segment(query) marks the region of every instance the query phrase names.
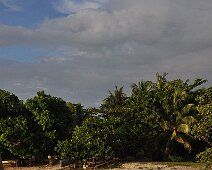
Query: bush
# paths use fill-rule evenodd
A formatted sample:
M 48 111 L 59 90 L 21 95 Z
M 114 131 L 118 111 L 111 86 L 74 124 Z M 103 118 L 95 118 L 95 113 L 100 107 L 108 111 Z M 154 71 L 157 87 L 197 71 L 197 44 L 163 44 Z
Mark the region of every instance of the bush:
M 197 155 L 197 159 L 200 160 L 198 161 L 204 163 L 206 166 L 206 168 L 212 167 L 212 148 L 207 148 L 205 151 L 201 152 Z
M 112 147 L 110 143 L 111 139 L 111 130 L 107 124 L 108 122 L 105 120 L 98 117 L 91 117 L 87 119 L 86 119 L 81 126 L 76 126 L 73 133 L 72 139 L 63 141 L 60 141 L 58 144 L 57 150 L 61 155 L 63 157 L 67 157 L 72 161 L 79 161 L 91 159 L 91 158 L 97 161 L 99 160 L 103 160 L 108 159 L 113 157 L 114 153 L 112 149 Z

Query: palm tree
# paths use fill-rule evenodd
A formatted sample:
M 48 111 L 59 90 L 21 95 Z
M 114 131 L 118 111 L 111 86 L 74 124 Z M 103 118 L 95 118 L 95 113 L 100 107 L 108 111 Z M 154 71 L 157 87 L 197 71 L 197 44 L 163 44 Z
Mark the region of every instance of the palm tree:
M 123 91 L 123 87 L 117 88 L 119 87 L 115 86 L 115 91 L 112 93 L 113 92 L 109 91 L 109 96 L 103 100 L 103 104 L 99 107 L 104 111 L 111 112 L 121 112 L 122 109 L 126 102 L 127 97 L 125 93 Z
M 187 80 L 185 83 L 180 79 L 172 81 L 166 81 L 165 74 L 161 76 L 157 73 L 157 79 L 156 86 L 159 100 L 161 107 L 161 116 L 160 125 L 163 131 L 162 135 L 166 134 L 168 137 L 164 152 L 165 160 L 170 156 L 173 140 L 183 145 L 184 148 L 191 152 L 191 145 L 189 139 L 191 139 L 190 133 L 191 129 L 191 125 L 196 121 L 195 117 L 196 113 L 196 108 L 191 97 L 192 92 L 191 90 L 195 88 L 199 85 L 205 82 L 205 81 L 201 79 L 197 79 L 193 84 L 189 85 Z
M 154 89 L 154 83 L 150 81 L 142 81 L 138 83 L 138 85 L 134 83 L 134 84 L 131 85 L 132 90 L 132 94 L 134 95 L 138 95 L 138 93 L 148 92 Z

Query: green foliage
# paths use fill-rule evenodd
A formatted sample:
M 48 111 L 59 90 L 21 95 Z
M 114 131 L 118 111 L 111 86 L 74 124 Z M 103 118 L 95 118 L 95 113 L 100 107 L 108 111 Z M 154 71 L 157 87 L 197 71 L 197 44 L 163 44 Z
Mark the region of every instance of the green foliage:
M 18 156 L 18 157 L 27 158 L 32 156 L 32 150 L 30 142 L 32 140 L 30 135 L 28 127 L 29 127 L 27 120 L 24 116 L 19 116 L 17 117 L 5 119 L 0 118 L 0 125 L 1 129 L 0 132 L 1 132 L 0 139 L 0 143 L 2 143 L 3 147 L 10 151 L 12 154 Z
M 201 162 L 203 162 L 206 166 L 207 167 L 211 167 L 212 165 L 212 89 L 211 87 L 207 89 L 204 89 L 196 99 L 198 101 L 198 105 L 197 108 L 199 112 L 199 120 L 195 125 L 192 132 L 195 137 L 200 140 L 204 140 L 208 145 L 209 148 L 202 152 L 197 155 L 197 159 Z
M 28 113 L 25 108 L 22 101 L 19 100 L 18 97 L 11 93 L 3 90 L 0 90 L 0 116 L 1 114 L 0 121 L 0 144 L 4 149 L 8 150 L 12 154 L 16 156 L 23 157 L 28 157 L 30 156 L 32 151 L 30 146 L 31 136 L 29 130 L 30 125 L 28 123 Z
M 92 158 L 96 160 L 100 160 L 104 159 L 111 158 L 114 154 L 112 150 L 111 141 L 109 140 L 112 140 L 111 135 L 112 132 L 109 125 L 107 121 L 98 117 L 90 117 L 85 120 L 81 126 L 76 126 L 71 140 L 67 140 L 59 142 L 58 146 L 58 150 L 61 154 L 62 156 L 71 158 L 69 159 L 72 160 L 81 160 Z
M 191 129 L 193 124 L 197 121 L 195 117 L 196 117 L 197 112 L 194 101 L 195 91 L 190 91 L 206 81 L 198 78 L 193 84 L 188 84 L 188 80 L 184 83 L 181 79 L 171 81 L 167 81 L 166 74 L 162 75 L 157 74 L 156 88 L 157 94 L 157 99 L 159 103 L 159 107 L 160 125 L 164 133 L 170 134 L 167 139 L 167 143 L 165 148 L 163 152 L 164 152 L 164 158 L 166 159 L 170 156 L 172 148 L 174 146 L 172 140 L 174 140 L 182 145 L 187 150 L 191 151 L 191 145 L 190 143 L 192 138 L 191 135 Z
M 139 85 L 133 84 L 132 87 L 132 94 L 129 100 L 127 107 L 130 113 L 133 117 L 134 119 L 138 119 L 139 121 L 144 122 L 152 126 L 156 129 L 158 129 L 158 123 L 157 123 L 159 118 L 158 111 L 159 111 L 157 98 L 155 89 L 155 85 L 153 82 L 149 81 L 143 81 L 138 84 Z
M 1 117 L 5 117 L 9 116 L 12 117 L 17 116 L 23 112 L 23 102 L 18 99 L 18 97 L 13 94 L 9 92 L 4 90 L 0 90 L 0 115 Z
M 130 119 L 132 119 L 130 129 L 135 123 L 138 128 L 142 123 L 146 123 L 151 131 L 149 132 L 153 135 L 146 136 L 146 141 L 151 141 L 150 136 L 155 140 L 158 135 L 156 142 L 156 149 L 163 151 L 165 158 L 168 157 L 173 149 L 175 141 L 179 143 L 183 146 L 190 151 L 191 149 L 191 139 L 190 133 L 193 125 L 196 121 L 196 113 L 195 102 L 194 98 L 196 93 L 193 89 L 205 82 L 205 80 L 199 79 L 195 80 L 193 84 L 189 84 L 188 81 L 184 82 L 180 79 L 169 81 L 166 78 L 167 73 L 162 74 L 164 75 L 157 74 L 156 77 L 157 78 L 155 83 L 148 81 L 141 81 L 138 85 L 134 84 L 132 86 L 132 94 L 127 103 L 125 109 L 128 113 Z M 157 146 L 157 142 L 162 134 L 163 137 L 165 132 L 166 140 L 166 145 L 162 147 L 158 145 Z M 140 136 L 145 136 L 145 133 L 140 133 Z M 143 129 L 139 131 L 142 132 L 146 131 Z M 139 136 L 139 134 L 136 135 Z
M 132 94 L 128 97 L 123 91 L 123 87 L 119 88 L 116 86 L 114 92 L 109 91 L 109 96 L 104 99 L 99 109 L 95 108 L 83 109 L 82 104 L 74 104 L 67 102 L 60 98 L 45 94 L 44 91 L 37 92 L 35 97 L 27 100 L 25 104 L 15 95 L 0 89 L 0 149 L 8 151 L 13 155 L 20 158 L 30 158 L 33 156 L 43 159 L 48 155 L 59 155 L 63 157 L 68 157 L 73 161 L 81 161 L 91 159 L 98 161 L 114 157 L 123 158 L 129 156 L 135 156 L 142 152 L 144 156 L 150 158 L 155 149 L 160 157 L 164 156 L 165 160 L 175 161 L 184 159 L 185 155 L 191 151 L 193 138 L 207 142 L 209 148 L 198 155 L 198 159 L 208 165 L 211 161 L 212 109 L 212 87 L 205 89 L 197 89 L 207 80 L 197 79 L 191 84 L 187 79 L 185 82 L 180 79 L 170 81 L 166 80 L 167 72 L 162 75 L 156 74 L 156 82 L 148 81 L 142 81 L 137 84 L 132 84 Z
M 195 137 L 201 140 L 203 140 L 207 142 L 210 146 L 211 148 L 212 144 L 212 88 L 207 88 L 209 89 L 205 89 L 197 98 L 198 103 L 197 109 L 199 112 L 199 120 L 196 124 L 192 132 Z
M 37 93 L 37 94 L 38 95 L 33 98 L 26 101 L 26 106 L 31 112 L 32 113 L 35 124 L 36 131 L 34 131 L 36 139 L 37 137 L 38 143 L 35 143 L 37 150 L 37 152 L 41 155 L 50 155 L 55 154 L 54 152 L 54 148 L 56 147 L 58 140 L 63 140 L 67 138 L 67 136 L 71 136 L 73 128 L 75 126 L 73 122 L 74 120 L 72 112 L 70 110 L 66 104 L 67 103 L 60 98 L 54 97 L 50 95 L 45 94 L 44 91 L 42 91 Z
M 153 146 L 153 142 L 156 137 L 161 130 L 159 126 L 159 113 L 158 115 L 159 110 L 157 98 L 155 89 L 155 85 L 153 82 L 149 81 L 143 81 L 138 83 L 138 85 L 134 84 L 132 86 L 132 95 L 130 96 L 128 101 L 126 107 L 127 114 L 125 116 L 126 124 L 128 124 L 127 129 L 131 130 L 130 131 L 131 136 L 131 140 L 134 139 L 139 141 L 139 144 L 136 144 L 137 150 L 137 151 L 142 148 L 148 155 L 150 155 L 154 148 Z M 133 138 L 132 136 L 133 133 Z
M 115 90 L 113 94 L 110 90 L 109 92 L 109 96 L 103 100 L 103 102 L 100 107 L 102 111 L 108 114 L 111 114 L 116 115 L 122 113 L 124 105 L 125 105 L 127 98 L 126 94 L 123 91 L 123 87 L 119 88 L 116 86 L 115 85 Z
M 59 130 L 64 130 L 69 123 L 70 123 L 71 117 L 72 116 L 68 109 L 67 105 L 66 107 L 66 102 L 61 99 L 62 98 L 53 97 L 44 93 L 44 91 L 42 91 L 37 93 L 37 97 L 36 95 L 33 99 L 28 99 L 26 102 L 26 107 L 31 111 L 34 116 L 36 122 L 41 126 L 43 130 L 47 131 L 51 131 L 53 133 L 56 127 L 62 129 L 56 129 Z M 54 138 L 56 134 L 55 133 L 52 137 Z
M 201 162 L 204 163 L 207 168 L 208 168 L 212 167 L 212 148 L 207 148 L 206 150 L 202 152 L 197 155 L 197 159 Z
M 140 150 L 143 150 L 147 153 L 145 154 L 151 156 L 151 152 L 153 139 L 156 135 L 158 130 L 158 125 L 156 124 L 157 120 L 157 116 L 154 108 L 154 101 L 155 97 L 152 88 L 153 83 L 149 82 L 141 82 L 138 86 L 134 84 L 132 87 L 133 88 L 132 97 L 126 97 L 126 94 L 123 93 L 123 88 L 118 89 L 117 86 L 113 94 L 111 91 L 109 97 L 103 100 L 103 104 L 101 105 L 101 109 L 104 113 L 103 116 L 109 121 L 114 123 L 111 126 L 114 134 L 114 137 L 116 140 L 112 146 L 117 157 L 135 156 Z
M 90 116 L 91 112 L 90 114 L 88 109 L 83 109 L 83 106 L 80 104 L 72 104 L 71 102 L 67 102 L 66 104 L 70 113 L 72 114 L 73 127 L 75 127 L 77 125 L 81 125 L 83 121 L 86 117 Z

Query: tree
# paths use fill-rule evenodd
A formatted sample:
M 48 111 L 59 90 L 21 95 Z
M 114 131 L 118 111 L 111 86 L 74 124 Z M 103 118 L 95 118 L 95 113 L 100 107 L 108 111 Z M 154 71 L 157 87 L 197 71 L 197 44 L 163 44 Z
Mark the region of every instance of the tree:
M 192 132 L 195 138 L 205 141 L 207 144 L 207 148 L 203 151 L 201 153 L 197 154 L 197 159 L 201 160 L 199 161 L 205 163 L 206 167 L 210 167 L 212 164 L 212 121 L 212 87 L 205 89 L 198 95 L 196 99 L 198 103 L 197 109 L 199 112 L 199 120 L 195 125 Z
M 83 120 L 89 116 L 90 116 L 90 114 L 88 110 L 89 109 L 83 109 L 83 106 L 82 105 L 78 103 L 79 104 L 74 104 L 70 102 L 66 102 L 68 103 L 66 104 L 70 113 L 72 113 L 73 125 L 74 128 L 77 125 L 81 125 L 83 121 Z
M 31 155 L 32 150 L 31 149 L 31 145 L 32 137 L 29 131 L 29 127 L 30 127 L 26 118 L 27 117 L 22 116 L 18 116 L 18 117 L 3 119 L 0 120 L 1 131 L 0 140 L 0 141 L 5 149 L 7 149 L 12 154 L 20 158 L 29 158 L 33 155 Z
M 0 89 L 0 116 L 3 117 L 12 117 L 19 116 L 22 112 L 24 108 L 23 102 L 22 101 L 18 99 L 18 97 L 11 93 L 7 91 L 3 90 Z
M 153 126 L 155 126 L 155 128 L 158 128 L 157 124 L 159 116 L 158 113 L 158 103 L 156 94 L 155 85 L 153 82 L 149 81 L 142 81 L 137 84 L 139 85 L 133 84 L 132 85 L 132 94 L 129 100 L 127 107 L 130 111 L 133 116 L 134 114 L 135 119 L 139 119 L 139 120 L 148 124 L 152 123 Z
M 0 152 L 0 170 L 4 170 L 2 161 L 1 154 Z
M 72 139 L 67 140 L 59 142 L 58 147 L 58 152 L 62 154 L 61 155 L 65 157 L 69 157 L 71 161 L 80 161 L 84 160 L 93 159 L 96 161 L 103 160 L 113 157 L 114 153 L 112 149 L 111 143 L 114 139 L 115 138 L 111 138 L 112 130 L 109 125 L 110 122 L 105 119 L 96 116 L 94 117 L 90 117 L 84 120 L 82 125 L 80 126 L 76 126 L 73 133 Z
M 30 147 L 31 135 L 29 131 L 28 117 L 29 117 L 28 113 L 26 110 L 22 101 L 18 99 L 18 97 L 11 93 L 7 91 L 1 90 L 0 91 L 0 143 L 2 147 L 8 151 L 13 155 L 19 157 L 25 157 L 30 156 L 31 151 Z
M 200 140 L 204 140 L 211 148 L 212 146 L 212 87 L 211 87 L 207 89 L 206 89 L 199 95 L 198 95 L 196 99 L 198 103 L 197 109 L 199 113 L 199 120 L 196 124 L 194 129 L 193 130 L 193 134 L 196 138 Z
M 196 119 L 195 116 L 197 113 L 193 97 L 196 91 L 191 91 L 206 81 L 201 79 L 196 79 L 193 84 L 188 84 L 188 81 L 184 82 L 180 79 L 171 81 L 166 81 L 166 74 L 162 75 L 157 74 L 157 78 L 156 85 L 158 98 L 160 106 L 160 125 L 164 132 L 164 133 L 160 135 L 165 135 L 168 137 L 164 152 L 165 159 L 169 158 L 173 145 L 173 140 L 183 145 L 186 150 L 191 151 L 191 145 L 190 140 L 192 137 L 190 136 L 191 132 L 191 125 L 195 123 Z
M 115 88 L 114 92 L 109 91 L 109 96 L 104 99 L 102 104 L 100 108 L 100 113 L 103 112 L 103 118 L 110 122 L 111 123 L 107 125 L 110 126 L 115 138 L 114 138 L 113 147 L 114 152 L 117 157 L 134 156 L 135 156 L 138 151 L 140 151 L 144 144 L 144 138 L 147 137 L 147 127 L 145 123 L 139 120 L 133 115 L 131 111 L 132 111 L 131 106 L 133 106 L 131 99 L 131 97 L 127 97 L 127 96 L 123 91 L 123 87 L 119 88 L 116 85 Z
M 122 110 L 126 102 L 127 98 L 126 94 L 123 91 L 123 87 L 119 88 L 116 86 L 115 85 L 115 90 L 113 94 L 110 90 L 109 92 L 109 96 L 107 97 L 103 100 L 103 104 L 100 107 L 103 112 L 104 112 L 115 114 L 120 113 L 124 110 Z
M 32 113 L 35 124 L 36 132 L 35 132 L 37 140 L 36 147 L 38 150 L 37 152 L 44 156 L 51 155 L 55 154 L 54 153 L 54 148 L 56 147 L 58 140 L 65 140 L 67 136 L 71 136 L 73 128 L 74 128 L 73 117 L 72 113 L 69 109 L 65 101 L 60 98 L 54 97 L 50 95 L 45 94 L 44 91 L 37 92 L 37 96 L 33 98 L 26 101 L 26 106 Z
M 135 121 L 130 123 L 132 128 L 136 123 L 139 128 L 139 124 L 146 123 L 151 130 L 152 139 L 147 137 L 148 144 L 152 142 L 150 141 L 155 141 L 156 147 L 156 151 L 159 152 L 163 149 L 165 159 L 169 157 L 171 150 L 174 150 L 174 143 L 179 143 L 190 151 L 191 145 L 189 142 L 191 138 L 189 134 L 190 134 L 190 129 L 196 118 L 196 114 L 197 112 L 195 108 L 195 96 L 200 92 L 197 90 L 192 90 L 195 88 L 204 83 L 207 80 L 197 79 L 192 83 L 190 85 L 188 79 L 184 82 L 180 79 L 169 81 L 166 79 L 167 73 L 162 74 L 164 75 L 157 74 L 156 77 L 157 79 L 155 83 L 150 81 L 142 81 L 137 84 L 132 84 L 132 94 L 128 101 L 126 110 L 130 113 L 130 120 Z M 147 150 L 151 150 L 153 148 L 152 146 Z M 162 143 L 166 143 L 164 147 Z
M 202 152 L 201 151 L 198 155 L 197 153 L 197 159 L 201 162 L 205 164 L 207 170 L 207 168 L 212 168 L 212 148 L 210 147 L 211 148 L 206 148 L 206 150 Z
M 160 117 L 158 113 L 159 113 L 158 101 L 157 98 L 155 86 L 155 83 L 154 83 L 150 81 L 142 81 L 137 84 L 132 84 L 132 93 L 126 105 L 126 110 L 125 119 L 129 129 L 131 133 L 131 140 L 128 141 L 132 144 L 132 133 L 136 142 L 137 140 L 138 142 L 135 146 L 135 150 L 137 147 L 137 152 L 141 149 L 143 149 L 146 157 L 150 158 L 154 148 L 154 141 L 156 137 L 160 131 L 160 128 L 158 122 Z

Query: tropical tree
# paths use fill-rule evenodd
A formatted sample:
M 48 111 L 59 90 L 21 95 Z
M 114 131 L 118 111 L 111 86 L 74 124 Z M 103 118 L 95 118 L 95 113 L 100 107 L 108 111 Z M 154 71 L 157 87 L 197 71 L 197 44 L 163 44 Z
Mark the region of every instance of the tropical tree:
M 114 152 L 117 157 L 134 156 L 135 156 L 138 151 L 140 151 L 144 144 L 144 139 L 147 135 L 148 134 L 144 135 L 146 125 L 144 125 L 145 123 L 135 118 L 135 115 L 131 114 L 132 109 L 131 108 L 131 97 L 127 97 L 127 96 L 123 91 L 123 87 L 119 88 L 116 85 L 115 88 L 114 92 L 109 91 L 109 96 L 104 99 L 99 112 L 102 113 L 103 111 L 103 117 L 111 124 L 107 124 L 109 125 L 116 139 L 113 144 L 114 145 L 110 145 L 113 146 Z
M 2 161 L 1 152 L 0 154 L 0 170 L 4 170 L 3 164 Z
M 56 147 L 58 140 L 65 140 L 67 136 L 71 136 L 73 128 L 74 128 L 73 117 L 72 113 L 68 107 L 65 101 L 60 98 L 45 94 L 44 91 L 37 92 L 37 96 L 33 98 L 26 101 L 26 106 L 32 114 L 35 123 L 34 126 L 36 130 L 34 133 L 36 134 L 36 138 L 38 138 L 35 144 L 37 149 L 37 153 L 38 153 L 42 156 L 53 155 L 54 153 L 54 148 Z
M 80 126 L 76 126 L 73 133 L 72 139 L 67 139 L 58 143 L 58 147 L 57 151 L 62 154 L 61 155 L 61 156 L 68 157 L 73 161 L 80 161 L 84 160 L 93 159 L 96 161 L 100 160 L 104 160 L 113 157 L 114 153 L 112 149 L 111 142 L 115 138 L 111 138 L 112 130 L 109 125 L 107 120 L 96 116 L 94 117 L 90 117 L 84 120 L 82 125 Z
M 0 116 L 3 117 L 12 117 L 19 116 L 22 112 L 22 111 L 24 108 L 23 102 L 20 100 L 19 100 L 17 96 L 7 91 L 3 90 L 0 89 Z
M 209 88 L 206 89 L 205 88 L 201 94 L 197 96 L 197 100 L 198 104 L 197 109 L 199 112 L 199 121 L 196 123 L 194 128 L 193 129 L 193 134 L 197 139 L 205 141 L 207 145 L 207 148 L 203 151 L 197 155 L 197 158 L 202 162 L 208 167 L 212 166 L 212 124 L 212 87 Z
M 115 114 L 122 113 L 124 105 L 125 105 L 127 98 L 126 94 L 123 91 L 123 87 L 117 88 L 119 87 L 115 86 L 115 91 L 112 93 L 113 92 L 109 91 L 109 96 L 104 99 L 103 102 L 100 107 L 103 112 Z
M 206 150 L 202 152 L 201 151 L 198 155 L 197 153 L 197 159 L 201 162 L 205 164 L 206 168 L 212 168 L 212 147 L 208 148 L 206 148 Z
M 198 103 L 197 109 L 199 113 L 199 120 L 196 124 L 194 129 L 193 130 L 193 135 L 200 140 L 204 140 L 211 148 L 212 146 L 212 87 L 206 89 L 199 95 L 198 95 L 196 99 Z
M 132 94 L 129 100 L 127 107 L 130 111 L 133 116 L 134 114 L 134 118 L 146 123 L 152 123 L 152 125 L 154 124 L 158 129 L 157 124 L 159 116 L 157 111 L 158 109 L 157 98 L 155 89 L 155 85 L 153 82 L 149 81 L 142 81 L 137 84 L 132 84 Z
M 30 146 L 31 136 L 29 129 L 30 126 L 28 120 L 30 117 L 22 101 L 18 99 L 18 97 L 11 93 L 7 91 L 1 90 L 0 91 L 0 145 L 6 150 L 17 157 L 26 157 L 30 156 L 32 151 Z
M 168 137 L 165 147 L 164 152 L 165 160 L 169 157 L 171 152 L 173 141 L 180 143 L 186 149 L 190 152 L 191 150 L 191 142 L 190 144 L 191 137 L 190 135 L 192 124 L 194 124 L 196 120 L 195 116 L 197 113 L 195 105 L 193 96 L 195 95 L 195 91 L 192 90 L 206 81 L 206 80 L 199 79 L 195 80 L 193 84 L 188 84 L 188 81 L 184 82 L 180 79 L 171 81 L 166 81 L 166 74 L 161 75 L 157 74 L 157 79 L 156 84 L 158 100 L 160 105 L 160 125 L 163 130 L 163 132 L 161 135 Z
M 160 132 L 160 128 L 158 123 L 159 119 L 159 110 L 157 102 L 158 102 L 157 99 L 155 87 L 155 83 L 154 83 L 150 81 L 142 81 L 137 84 L 132 84 L 132 93 L 126 105 L 126 111 L 125 116 L 124 118 L 127 125 L 127 129 L 129 129 L 131 135 L 131 142 L 134 138 L 139 143 L 135 144 L 135 150 L 137 147 L 137 152 L 142 149 L 145 153 L 145 157 L 150 158 L 154 148 L 154 142 L 155 138 L 158 134 Z M 132 139 L 132 135 L 134 136 Z
M 75 127 L 77 125 L 81 125 L 83 121 L 83 120 L 89 116 L 90 116 L 91 112 L 90 114 L 89 109 L 84 109 L 83 107 L 80 103 L 76 104 L 70 103 L 72 102 L 67 102 L 66 104 L 70 113 L 72 114 L 73 127 Z

